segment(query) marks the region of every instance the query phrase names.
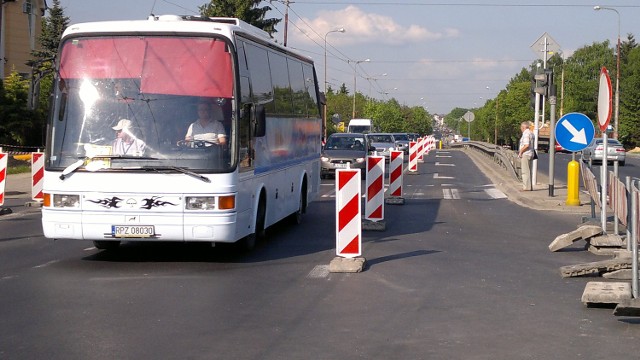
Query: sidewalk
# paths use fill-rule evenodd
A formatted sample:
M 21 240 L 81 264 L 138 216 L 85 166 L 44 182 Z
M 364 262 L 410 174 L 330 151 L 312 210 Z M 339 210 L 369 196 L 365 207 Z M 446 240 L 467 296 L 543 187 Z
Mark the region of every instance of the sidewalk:
M 5 182 L 5 200 L 2 209 L 10 209 L 11 213 L 18 213 L 28 211 L 39 211 L 39 207 L 34 207 L 31 198 L 31 181 L 31 172 L 7 175 Z
M 590 214 L 590 199 L 588 195 L 580 190 L 579 194 L 581 206 L 568 206 L 565 204 L 567 197 L 567 183 L 556 181 L 554 185 L 554 197 L 549 197 L 548 184 L 548 175 L 538 172 L 537 184 L 534 187 L 534 191 L 521 192 L 522 184 L 518 181 L 505 170 L 493 163 L 491 159 L 472 149 L 461 150 L 469 156 L 483 173 L 512 201 L 522 206 L 541 211 L 560 211 L 584 215 Z

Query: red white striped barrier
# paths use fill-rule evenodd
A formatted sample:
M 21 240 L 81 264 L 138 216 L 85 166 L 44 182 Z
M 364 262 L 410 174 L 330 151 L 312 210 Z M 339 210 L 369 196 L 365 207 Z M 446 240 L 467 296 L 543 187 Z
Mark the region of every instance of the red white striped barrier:
M 424 138 L 418 138 L 417 141 L 418 145 L 417 156 L 418 156 L 417 160 L 419 163 L 423 163 L 424 161 L 423 155 L 424 153 Z
M 336 255 L 341 257 L 350 258 L 361 256 L 362 231 L 361 224 L 361 180 L 360 169 L 336 169 Z
M 43 200 L 43 189 L 44 167 L 44 153 L 38 152 L 34 152 L 32 155 L 31 162 L 32 184 L 32 200 Z
M 6 153 L 1 153 L 0 151 L 0 205 L 1 207 L 4 203 L 5 194 L 6 176 L 6 172 L 8 161 L 8 157 Z
M 417 143 L 418 142 L 410 141 L 409 146 L 409 167 L 408 169 L 410 173 L 416 173 L 418 169 L 417 158 L 417 152 L 418 148 Z
M 392 150 L 390 154 L 390 163 L 389 168 L 390 172 L 389 179 L 389 185 L 388 192 L 392 198 L 393 197 L 401 198 L 403 194 L 403 166 L 404 152 L 400 151 Z
M 367 187 L 365 209 L 365 220 L 376 222 L 384 219 L 384 184 L 385 162 L 385 157 L 381 156 L 367 156 L 367 164 L 366 185 Z

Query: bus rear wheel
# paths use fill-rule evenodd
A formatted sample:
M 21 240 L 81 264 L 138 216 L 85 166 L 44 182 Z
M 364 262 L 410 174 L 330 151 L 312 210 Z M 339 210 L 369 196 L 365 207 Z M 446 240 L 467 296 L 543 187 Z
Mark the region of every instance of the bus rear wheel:
M 104 250 L 115 250 L 119 247 L 121 242 L 119 241 L 109 241 L 105 240 L 101 241 L 97 240 L 92 242 L 97 249 Z

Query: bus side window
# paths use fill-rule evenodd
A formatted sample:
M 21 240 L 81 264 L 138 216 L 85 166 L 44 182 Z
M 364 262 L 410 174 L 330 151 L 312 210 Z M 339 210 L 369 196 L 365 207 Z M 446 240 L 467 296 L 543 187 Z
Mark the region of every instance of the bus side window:
M 240 117 L 238 122 L 239 154 L 239 167 L 240 171 L 246 171 L 251 170 L 254 166 L 255 157 L 253 141 L 251 136 L 252 102 L 250 82 L 245 51 L 245 42 L 238 39 L 236 43 L 238 59 L 238 68 L 240 76 Z

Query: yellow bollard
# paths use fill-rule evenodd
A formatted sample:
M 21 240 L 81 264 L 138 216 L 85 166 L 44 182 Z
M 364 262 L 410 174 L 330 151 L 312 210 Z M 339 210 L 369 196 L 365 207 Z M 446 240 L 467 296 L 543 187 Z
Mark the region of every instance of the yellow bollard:
M 442 143 L 443 143 L 441 139 L 439 142 L 439 148 L 441 151 L 442 147 Z
M 567 196 L 566 205 L 571 206 L 580 206 L 579 191 L 579 163 L 574 160 L 568 163 L 567 170 Z

